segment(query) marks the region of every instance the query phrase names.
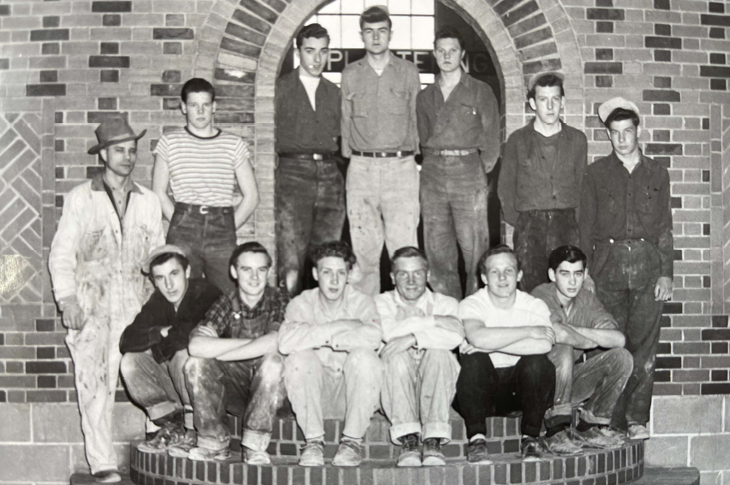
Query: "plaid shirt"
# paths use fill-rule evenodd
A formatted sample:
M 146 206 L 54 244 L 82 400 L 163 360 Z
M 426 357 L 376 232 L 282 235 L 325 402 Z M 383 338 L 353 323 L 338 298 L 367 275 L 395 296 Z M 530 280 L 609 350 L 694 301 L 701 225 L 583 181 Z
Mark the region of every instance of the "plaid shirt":
M 211 306 L 204 319 L 192 333 L 191 336 L 200 335 L 207 335 L 197 330 L 201 326 L 206 326 L 214 330 L 220 338 L 239 338 L 254 339 L 269 333 L 278 331 L 281 324 L 284 320 L 286 307 L 289 301 L 288 293 L 280 289 L 267 286 L 261 299 L 252 309 L 240 300 L 237 290 L 222 296 Z

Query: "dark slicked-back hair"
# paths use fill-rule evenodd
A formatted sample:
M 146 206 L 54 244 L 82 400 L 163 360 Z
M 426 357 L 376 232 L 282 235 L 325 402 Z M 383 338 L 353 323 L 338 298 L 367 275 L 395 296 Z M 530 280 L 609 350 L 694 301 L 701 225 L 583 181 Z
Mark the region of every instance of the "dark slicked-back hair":
M 480 258 L 478 262 L 478 268 L 481 276 L 487 273 L 486 263 L 488 258 L 500 254 L 511 254 L 515 259 L 517 263 L 517 267 L 518 271 L 522 268 L 519 260 L 513 249 L 505 244 L 499 244 L 488 249 Z
M 561 96 L 565 96 L 564 85 L 563 80 L 559 77 L 553 74 L 548 73 L 538 78 L 534 85 L 528 92 L 527 96 L 528 100 L 530 99 L 534 99 L 536 95 L 536 89 L 538 86 L 542 87 L 546 87 L 559 86 L 560 90 Z
M 200 78 L 192 78 L 185 83 L 181 91 L 181 98 L 184 104 L 187 100 L 188 94 L 196 92 L 205 92 L 211 94 L 211 101 L 215 101 L 215 90 L 211 83 L 204 79 Z
M 296 47 L 298 50 L 302 46 L 304 39 L 309 38 L 326 38 L 328 45 L 330 41 L 330 37 L 327 30 L 324 27 L 317 23 L 313 23 L 305 26 L 300 30 L 296 37 Z
M 229 266 L 236 268 L 240 255 L 244 253 L 255 253 L 264 254 L 267 258 L 269 268 L 272 264 L 272 259 L 265 247 L 258 242 L 254 241 L 242 244 L 236 247 L 233 252 L 229 261 Z
M 187 270 L 189 263 L 188 259 L 184 256 L 177 253 L 164 253 L 159 255 L 152 260 L 149 265 L 149 275 L 152 276 L 152 269 L 157 266 L 161 265 L 174 258 L 182 266 L 183 270 Z
M 623 121 L 629 119 L 631 120 L 635 127 L 638 127 L 640 120 L 639 115 L 632 110 L 621 108 L 615 108 L 606 118 L 604 122 L 605 127 L 610 130 L 612 122 Z
M 340 241 L 328 241 L 313 248 L 310 253 L 310 258 L 315 267 L 320 260 L 327 257 L 333 257 L 342 258 L 345 262 L 349 270 L 356 262 L 356 258 L 351 248 L 347 243 Z
M 436 32 L 434 40 L 434 50 L 436 47 L 438 40 L 446 38 L 452 38 L 456 39 L 459 43 L 461 49 L 465 51 L 465 43 L 463 37 L 459 31 L 455 28 L 447 25 L 442 27 Z
M 390 29 L 392 29 L 392 22 L 388 12 L 380 6 L 372 6 L 364 11 L 361 15 L 359 21 L 360 28 L 362 29 L 365 23 L 376 23 L 380 22 L 387 21 Z
M 427 270 L 429 266 L 428 259 L 424 251 L 415 247 L 411 246 L 407 246 L 397 249 L 391 259 L 391 268 L 395 267 L 395 264 L 397 260 L 402 258 L 417 257 L 421 259 L 425 262 Z
M 553 250 L 550 255 L 548 260 L 549 266 L 554 272 L 564 262 L 572 263 L 581 262 L 583 263 L 583 269 L 586 270 L 587 259 L 586 255 L 578 247 L 571 245 L 564 245 Z

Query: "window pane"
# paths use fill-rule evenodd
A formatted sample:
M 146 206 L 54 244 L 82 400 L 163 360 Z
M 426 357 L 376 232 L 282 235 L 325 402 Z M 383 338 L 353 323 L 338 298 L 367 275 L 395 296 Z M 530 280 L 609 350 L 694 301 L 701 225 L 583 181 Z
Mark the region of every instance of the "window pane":
M 330 36 L 330 46 L 333 48 L 338 47 L 342 44 L 341 33 L 341 17 L 338 15 L 319 15 L 319 22 L 328 32 Z
M 389 13 L 392 15 L 409 15 L 411 8 L 411 0 L 389 0 L 388 5 Z
M 391 19 L 393 23 L 393 35 L 389 47 L 392 49 L 411 49 L 411 36 L 410 17 L 396 16 L 392 16 Z
M 434 11 L 434 4 L 435 0 L 410 0 L 412 5 L 412 15 L 428 15 L 433 16 L 435 12 Z
M 322 75 L 324 78 L 338 85 L 338 87 L 341 83 L 341 73 L 328 72 L 324 72 Z
M 412 48 L 415 49 L 431 50 L 433 48 L 434 32 L 434 17 L 411 17 L 412 27 Z
M 335 0 L 335 1 L 326 5 L 319 10 L 319 14 L 339 14 L 341 10 L 341 0 Z
M 342 48 L 362 48 L 363 44 L 360 35 L 359 16 L 351 15 L 343 16 L 341 17 L 342 21 Z M 331 47 L 336 47 L 337 45 L 333 43 Z
M 359 15 L 363 12 L 364 8 L 364 0 L 341 0 L 342 8 L 341 12 L 344 14 L 355 14 Z

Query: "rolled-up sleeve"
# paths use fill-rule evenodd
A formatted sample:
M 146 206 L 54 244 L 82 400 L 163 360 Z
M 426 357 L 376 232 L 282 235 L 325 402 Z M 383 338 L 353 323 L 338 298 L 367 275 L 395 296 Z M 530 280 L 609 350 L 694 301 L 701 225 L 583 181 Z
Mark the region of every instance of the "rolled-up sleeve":
M 348 331 L 339 333 L 333 336 L 331 344 L 334 350 L 348 350 L 359 347 L 377 349 L 380 345 L 382 337 L 381 318 L 375 303 L 371 297 L 363 295 L 363 297 L 352 313 L 353 317 L 361 322 L 362 326 Z

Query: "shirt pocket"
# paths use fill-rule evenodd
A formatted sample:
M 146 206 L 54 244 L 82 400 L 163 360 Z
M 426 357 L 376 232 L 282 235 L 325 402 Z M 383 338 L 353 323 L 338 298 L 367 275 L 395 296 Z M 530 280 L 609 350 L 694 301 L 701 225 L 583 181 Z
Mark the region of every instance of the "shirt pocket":
M 407 91 L 397 90 L 392 88 L 386 91 L 386 96 L 384 96 L 385 110 L 388 113 L 396 115 L 406 115 L 408 112 L 409 93 Z
M 84 234 L 81 243 L 81 261 L 88 262 L 99 261 L 107 258 L 109 251 L 108 243 L 104 228 L 96 230 L 90 230 Z
M 613 214 L 616 209 L 618 204 L 618 200 L 610 190 L 609 188 L 605 187 L 599 187 L 597 191 L 597 205 L 600 210 L 600 213 L 605 214 Z
M 660 188 L 654 184 L 651 183 L 639 186 L 636 190 L 636 199 L 635 197 L 636 210 L 640 212 L 647 213 L 653 212 L 656 208 L 659 198 Z
M 355 92 L 347 95 L 347 99 L 351 104 L 352 116 L 353 118 L 366 117 L 368 116 L 367 111 L 366 94 L 363 92 Z

